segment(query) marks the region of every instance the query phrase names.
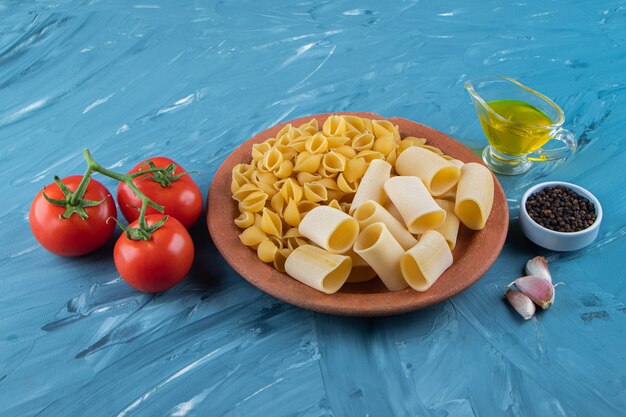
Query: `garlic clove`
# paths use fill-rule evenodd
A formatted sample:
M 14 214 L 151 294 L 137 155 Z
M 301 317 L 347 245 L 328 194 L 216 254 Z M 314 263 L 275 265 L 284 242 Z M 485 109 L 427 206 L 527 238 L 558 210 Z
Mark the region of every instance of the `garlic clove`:
M 541 276 L 531 275 L 518 278 L 512 283 L 523 293 L 543 309 L 548 309 L 554 302 L 555 293 L 553 285 Z
M 552 278 L 548 266 L 547 259 L 542 256 L 538 256 L 531 259 L 527 262 L 525 267 L 525 271 L 527 275 L 531 275 L 538 276 L 552 282 Z
M 513 308 L 526 320 L 532 318 L 535 313 L 536 309 L 535 305 L 531 299 L 523 293 L 509 289 L 504 295 Z

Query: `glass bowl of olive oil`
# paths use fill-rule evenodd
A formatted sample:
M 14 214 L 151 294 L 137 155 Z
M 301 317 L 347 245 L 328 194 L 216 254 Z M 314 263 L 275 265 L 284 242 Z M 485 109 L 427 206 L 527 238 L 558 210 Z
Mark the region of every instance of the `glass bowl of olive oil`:
M 564 158 L 576 150 L 577 141 L 574 135 L 562 127 L 565 119 L 562 109 L 548 97 L 508 77 L 507 76 L 483 77 L 475 81 L 465 83 L 465 87 L 471 95 L 476 113 L 489 144 L 483 151 L 483 160 L 494 172 L 507 175 L 516 175 L 525 172 L 536 162 L 555 160 Z M 553 139 L 559 146 L 545 146 Z

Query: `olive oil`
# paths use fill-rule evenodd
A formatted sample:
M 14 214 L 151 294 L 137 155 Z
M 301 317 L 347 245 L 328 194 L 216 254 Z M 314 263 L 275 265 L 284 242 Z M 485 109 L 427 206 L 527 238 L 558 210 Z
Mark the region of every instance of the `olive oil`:
M 487 112 L 478 116 L 489 142 L 497 151 L 507 155 L 526 155 L 538 149 L 551 139 L 553 132 L 551 128 L 553 121 L 543 111 L 528 103 L 518 100 L 494 100 L 487 103 L 491 110 L 507 120 L 501 119 Z

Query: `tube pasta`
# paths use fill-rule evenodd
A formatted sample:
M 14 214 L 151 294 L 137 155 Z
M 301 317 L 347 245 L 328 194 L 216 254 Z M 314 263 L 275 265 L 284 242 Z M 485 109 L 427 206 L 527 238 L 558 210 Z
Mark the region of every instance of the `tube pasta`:
M 451 251 L 454 250 L 456 243 L 460 222 L 454 211 L 455 202 L 441 199 L 435 199 L 435 201 L 446 213 L 446 217 L 444 223 L 440 226 L 434 229 L 433 229 L 441 234 L 445 239 Z
M 408 250 L 417 243 L 417 239 L 394 217 L 378 203 L 372 200 L 368 200 L 362 204 L 354 211 L 353 216 L 359 223 L 360 228 L 363 229 L 371 224 L 379 222 L 384 224 L 395 239 L 402 247 L 404 250 Z
M 422 236 L 418 244 L 409 250 L 402 256 L 400 264 L 402 274 L 407 283 L 414 289 L 421 292 L 429 289 L 453 262 L 452 254 L 444 237 L 439 233 L 433 230 L 427 230 Z
M 287 273 L 294 278 L 303 283 L 327 294 L 332 294 L 339 290 L 347 280 L 351 270 L 352 262 L 350 257 L 336 254 L 330 253 L 320 248 L 310 245 L 304 245 L 295 249 L 287 258 L 284 266 Z
M 482 230 L 485 226 L 493 205 L 494 185 L 492 173 L 483 165 L 476 163 L 467 163 L 461 169 L 461 177 L 458 184 L 455 205 L 455 212 L 458 217 L 465 226 L 473 230 Z
M 401 215 L 397 208 L 395 206 L 390 199 L 387 199 L 384 204 L 383 207 L 397 220 L 402 224 L 404 224 L 404 220 Z
M 384 185 L 384 189 L 391 200 L 400 213 L 408 229 L 411 233 L 418 234 L 422 233 L 426 230 L 438 227 L 445 221 L 445 211 L 435 202 L 422 182 L 419 178 L 411 176 L 398 176 L 390 178 Z
M 351 211 L 355 210 L 363 203 L 368 200 L 372 200 L 381 204 L 384 203 L 386 196 L 384 186 L 387 180 L 389 180 L 391 171 L 391 165 L 385 161 L 376 159 L 371 162 L 364 175 L 356 192 L 351 205 Z
M 432 152 L 421 147 L 410 147 L 400 154 L 396 161 L 395 168 L 398 174 L 405 176 L 417 176 L 423 181 L 430 194 L 434 196 L 438 196 L 443 194 L 454 186 L 458 181 L 460 177 L 460 169 L 440 156 Z
M 396 241 L 383 223 L 373 223 L 365 228 L 360 234 L 354 245 L 354 251 L 365 260 L 381 279 L 386 287 L 391 291 L 398 291 L 406 288 L 407 284 L 404 279 L 400 267 L 400 260 L 404 252 L 402 246 Z
M 345 213 L 336 209 L 325 206 L 320 206 L 315 208 L 303 217 L 298 228 L 299 232 L 316 244 L 332 253 L 344 253 L 350 249 L 357 238 L 359 231 L 359 226 L 357 221 Z
M 348 283 L 356 283 L 369 281 L 376 278 L 377 274 L 371 267 L 367 266 L 353 266 L 353 267 L 346 281 Z

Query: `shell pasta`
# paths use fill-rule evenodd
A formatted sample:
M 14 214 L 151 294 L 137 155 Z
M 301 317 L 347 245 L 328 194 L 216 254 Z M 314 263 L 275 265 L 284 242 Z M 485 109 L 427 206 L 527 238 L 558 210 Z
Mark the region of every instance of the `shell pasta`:
M 378 277 L 389 291 L 400 291 L 410 287 L 418 291 L 427 291 L 453 262 L 453 254 L 460 226 L 478 230 L 485 227 L 493 202 L 493 176 L 483 165 L 464 162 L 446 154 L 423 138 L 404 136 L 390 120 L 372 120 L 352 115 L 330 115 L 323 121 L 314 119 L 296 126 L 287 124 L 273 137 L 252 146 L 249 160 L 233 166 L 229 188 L 239 213 L 233 220 L 238 229 L 240 242 L 254 251 L 259 260 L 281 272 L 285 272 L 298 281 L 326 294 L 336 293 L 346 282 L 355 286 Z

